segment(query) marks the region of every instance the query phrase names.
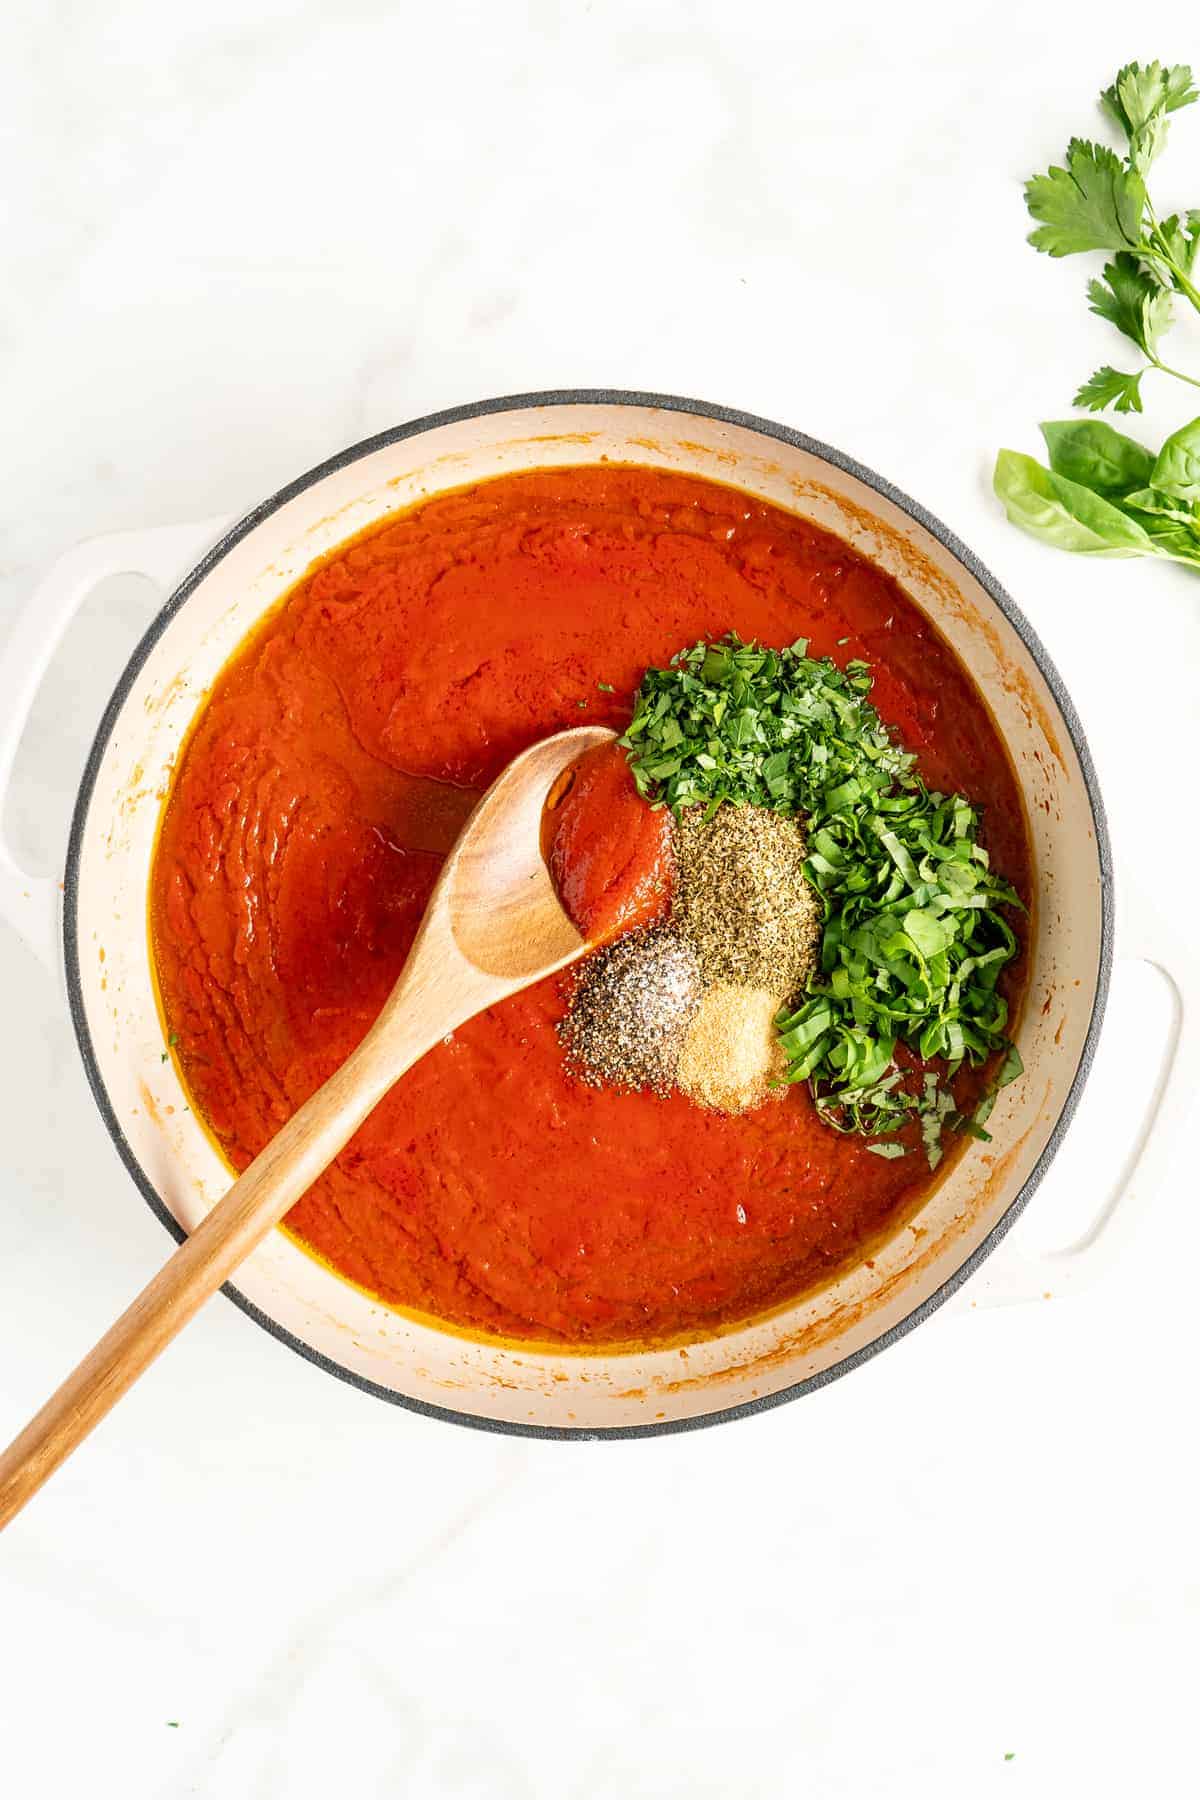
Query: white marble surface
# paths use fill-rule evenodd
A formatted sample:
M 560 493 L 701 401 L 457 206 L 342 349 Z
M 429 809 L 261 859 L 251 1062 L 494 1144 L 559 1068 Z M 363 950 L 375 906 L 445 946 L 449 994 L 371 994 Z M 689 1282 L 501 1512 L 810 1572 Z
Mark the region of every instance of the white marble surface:
M 434 407 L 523 388 L 604 383 L 698 394 L 790 421 L 887 473 L 958 529 L 1020 599 L 1062 665 L 1092 736 L 1123 867 L 1181 858 L 1170 907 L 1196 891 L 1200 854 L 1178 838 L 1179 805 L 1193 808 L 1200 585 L 1177 571 L 1056 558 L 1006 528 L 986 489 L 991 451 L 1065 410 L 1075 382 L 1114 348 L 1081 301 L 1082 270 L 1025 251 L 1018 179 L 1091 124 L 1090 96 L 1126 57 L 1194 51 L 1194 7 L 1161 4 L 1146 36 L 1124 7 L 737 4 L 272 5 L 10 7 L 0 68 L 5 274 L 0 300 L 0 632 L 57 554 L 86 534 L 236 511 L 346 442 Z M 31 1800 L 85 1792 L 259 1800 L 340 1792 L 412 1800 L 774 1800 L 775 1796 L 1183 1794 L 1195 1777 L 1191 1730 L 1200 1603 L 1195 1543 L 1193 1272 L 1200 1243 L 1192 1153 L 1182 1149 L 1113 1274 L 1077 1301 L 938 1318 L 846 1381 L 758 1419 L 692 1436 L 624 1445 L 538 1445 L 478 1435 L 402 1414 L 323 1376 L 217 1300 L 4 1539 L 0 1554 L 0 1788 Z M 0 1096 L 0 1437 L 7 1437 L 161 1259 L 168 1241 L 125 1177 L 87 1095 L 59 991 L 5 933 Z M 4 825 L 31 864 L 59 865 L 65 816 L 95 717 L 156 595 L 119 581 L 99 591 L 56 662 L 29 727 Z M 1166 1026 L 1164 997 L 1145 970 L 1123 966 L 1097 1078 L 1057 1167 L 1019 1230 L 1026 1244 L 1065 1242 L 1106 1195 Z M 1180 118 L 1162 180 L 1184 203 L 1200 198 L 1200 111 Z

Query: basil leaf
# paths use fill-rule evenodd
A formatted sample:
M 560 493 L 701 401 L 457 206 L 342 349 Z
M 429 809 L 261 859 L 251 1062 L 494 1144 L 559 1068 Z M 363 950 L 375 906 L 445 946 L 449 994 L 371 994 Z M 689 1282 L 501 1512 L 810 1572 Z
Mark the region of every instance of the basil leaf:
M 1100 420 L 1067 420 L 1043 423 L 1040 429 L 1046 444 L 1051 472 L 1104 496 L 1125 495 L 1129 490 L 1149 486 L 1155 455 L 1142 445 Z
M 1134 490 L 1122 496 L 1120 503 L 1122 508 L 1178 521 L 1200 530 L 1200 510 L 1195 506 L 1188 506 L 1169 495 L 1161 493 L 1150 487 Z
M 994 476 L 994 490 L 1005 507 L 1008 518 L 1034 536 L 1060 549 L 1102 556 L 1128 556 L 1153 553 L 1154 545 L 1143 528 L 1104 498 L 1084 486 L 1044 468 L 1032 458 L 1011 450 L 999 451 Z
M 1200 542 L 1195 527 L 1168 517 L 1144 515 L 1145 527 L 1158 553 L 1173 560 L 1200 567 Z
M 1194 503 L 1200 500 L 1200 416 L 1166 439 L 1155 462 L 1149 485 L 1168 495 Z
M 930 910 L 915 908 L 904 915 L 904 929 L 907 936 L 915 945 L 921 955 L 930 959 L 945 949 L 954 941 L 956 930 L 953 925 Z

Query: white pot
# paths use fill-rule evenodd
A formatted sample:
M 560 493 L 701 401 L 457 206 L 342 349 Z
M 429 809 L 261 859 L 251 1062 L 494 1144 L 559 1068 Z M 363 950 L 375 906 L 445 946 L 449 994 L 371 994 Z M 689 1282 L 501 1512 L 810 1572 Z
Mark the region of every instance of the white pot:
M 519 397 L 453 410 L 378 436 L 304 475 L 227 531 L 175 590 L 131 660 L 103 720 L 81 784 L 66 870 L 63 918 L 68 996 L 90 1082 L 115 1144 L 142 1193 L 176 1238 L 193 1227 L 229 1184 L 230 1174 L 194 1117 L 164 1049 L 151 978 L 146 926 L 148 881 L 160 804 L 182 736 L 219 670 L 264 613 L 316 557 L 378 519 L 441 490 L 518 469 L 613 459 L 717 477 L 817 521 L 891 572 L 954 647 L 992 708 L 1020 779 L 1033 841 L 1036 887 L 1028 997 L 1016 1032 L 1027 1076 L 1003 1091 L 991 1119 L 992 1145 L 972 1145 L 904 1226 L 865 1264 L 768 1319 L 686 1348 L 623 1354 L 577 1354 L 497 1347 L 411 1322 L 343 1282 L 276 1230 L 243 1267 L 230 1296 L 268 1329 L 315 1362 L 384 1398 L 474 1424 L 558 1434 L 657 1431 L 724 1417 L 800 1393 L 853 1366 L 929 1313 L 990 1253 L 1033 1191 L 1071 1116 L 1096 1043 L 1111 962 L 1112 886 L 1103 812 L 1083 734 L 1060 679 L 1024 618 L 977 561 L 935 520 L 875 476 L 795 432 L 724 409 L 657 396 L 583 392 Z M 101 576 L 132 565 L 169 578 L 198 547 L 185 532 L 160 532 L 86 547 L 60 567 L 37 608 L 17 629 L 0 682 L 0 800 L 24 710 L 56 637 L 85 589 Z M 45 952 L 52 938 L 52 884 L 30 883 L 0 852 L 0 905 Z M 1045 1279 L 1008 1267 L 1000 1287 Z

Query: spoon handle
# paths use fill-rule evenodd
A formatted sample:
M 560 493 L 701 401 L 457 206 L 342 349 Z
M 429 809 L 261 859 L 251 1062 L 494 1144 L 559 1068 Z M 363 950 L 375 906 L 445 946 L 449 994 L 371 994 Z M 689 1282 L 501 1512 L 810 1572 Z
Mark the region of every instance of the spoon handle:
M 392 1084 L 448 1027 L 432 1023 L 423 1007 L 400 1014 L 393 1003 L 353 1053 L 279 1131 L 0 1457 L 0 1530 L 15 1515 L 329 1165 Z

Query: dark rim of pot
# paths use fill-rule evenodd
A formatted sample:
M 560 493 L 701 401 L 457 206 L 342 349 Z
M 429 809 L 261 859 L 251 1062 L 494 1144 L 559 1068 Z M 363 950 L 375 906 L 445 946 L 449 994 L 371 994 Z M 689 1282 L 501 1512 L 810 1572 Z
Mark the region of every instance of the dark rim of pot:
M 97 776 L 124 701 L 159 638 L 205 576 L 263 521 L 313 484 L 384 447 L 446 425 L 506 411 L 585 405 L 604 405 L 659 409 L 728 423 L 796 447 L 846 473 L 891 502 L 927 531 L 973 576 L 1017 632 L 1050 689 L 1079 759 L 1092 814 L 1101 880 L 1101 946 L 1092 1012 L 1076 1072 L 1048 1141 L 1033 1170 L 989 1234 L 937 1290 L 894 1325 L 829 1368 L 775 1392 L 729 1407 L 689 1418 L 609 1428 L 554 1427 L 499 1420 L 430 1404 L 397 1392 L 335 1362 L 282 1327 L 229 1282 L 221 1291 L 258 1325 L 311 1362 L 361 1390 L 416 1413 L 476 1429 L 530 1438 L 600 1440 L 637 1438 L 686 1431 L 760 1413 L 822 1387 L 872 1358 L 925 1320 L 961 1286 L 1006 1235 L 1031 1198 L 1064 1137 L 1091 1067 L 1107 998 L 1113 954 L 1114 904 L 1112 857 L 1104 809 L 1085 733 L 1059 672 L 1023 613 L 971 550 L 926 509 L 864 465 L 805 434 L 737 409 L 670 395 L 603 389 L 582 389 L 530 393 L 494 398 L 433 413 L 350 446 L 288 484 L 243 517 L 216 543 L 173 592 L 138 644 L 103 714 L 84 772 L 72 820 L 65 874 L 63 924 L 66 978 L 71 1016 L 91 1091 L 120 1157 L 153 1212 L 179 1243 L 187 1234 L 163 1202 L 127 1140 L 101 1076 L 83 1003 L 77 917 L 82 846 Z

